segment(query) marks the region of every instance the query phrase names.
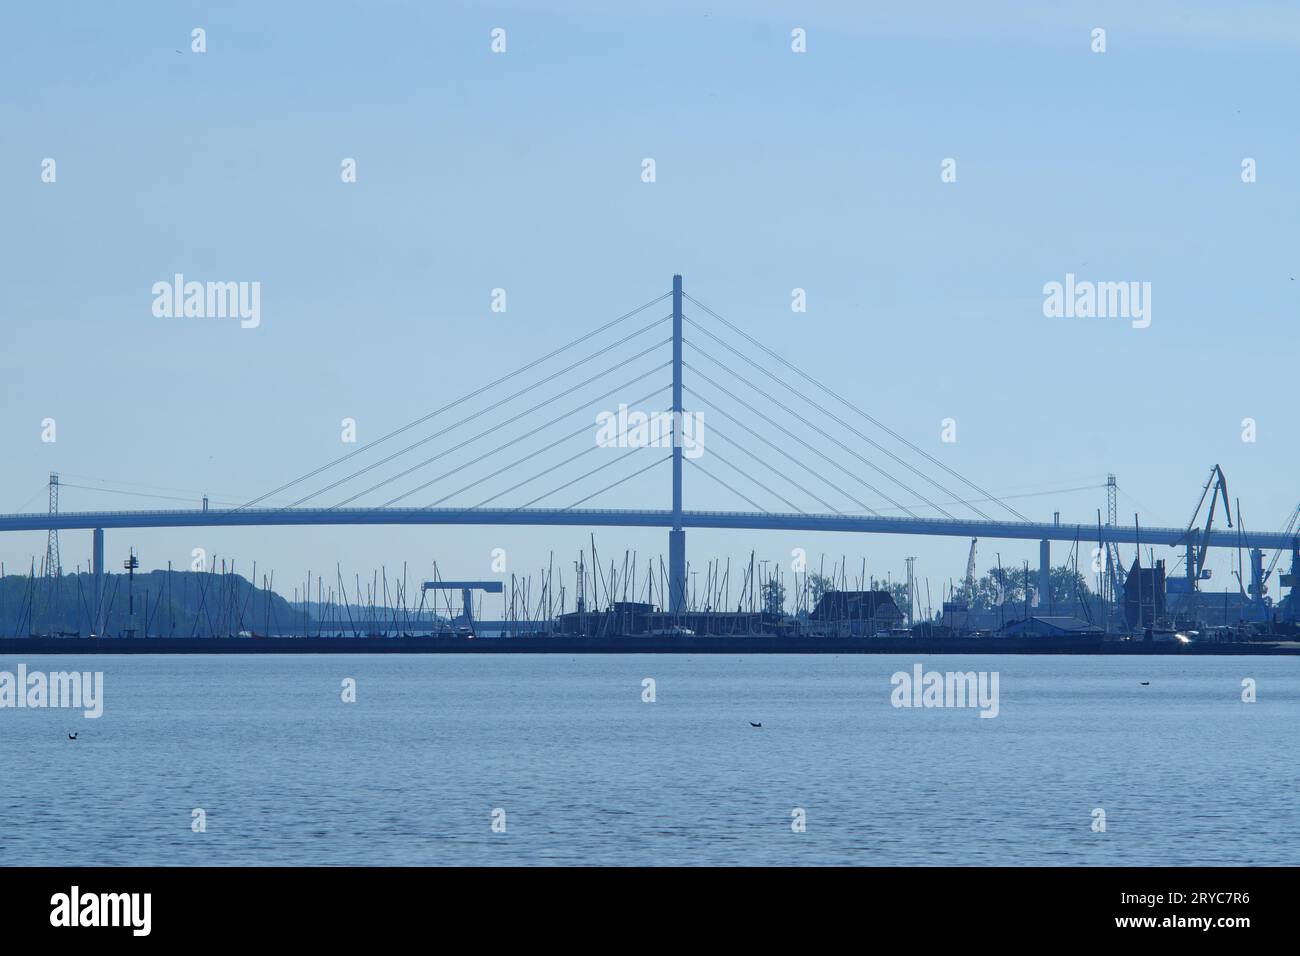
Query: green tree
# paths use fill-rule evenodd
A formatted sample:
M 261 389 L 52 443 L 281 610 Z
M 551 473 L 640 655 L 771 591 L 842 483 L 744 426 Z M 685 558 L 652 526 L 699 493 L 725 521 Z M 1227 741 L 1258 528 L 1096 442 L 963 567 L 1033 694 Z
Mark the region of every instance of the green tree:
M 908 616 L 912 605 L 911 597 L 908 592 L 908 588 L 905 582 L 895 582 L 888 586 L 889 593 L 905 618 Z
M 814 572 L 809 574 L 808 585 L 812 606 L 815 608 L 825 593 L 835 590 L 833 579 L 818 573 Z
M 763 610 L 767 615 L 780 616 L 783 612 L 785 600 L 786 590 L 783 584 L 777 578 L 772 578 L 762 584 L 760 590 Z
M 1000 602 L 1009 609 L 1019 605 L 1023 608 L 1027 594 L 1032 597 L 1038 586 L 1038 569 L 1021 567 L 992 568 L 976 582 L 970 602 L 972 609 L 981 610 L 997 609 Z M 1087 601 L 1091 596 L 1086 579 L 1067 565 L 1049 569 L 1050 595 L 1045 599 L 1040 596 L 1039 609 L 1055 605 L 1072 604 L 1080 600 Z

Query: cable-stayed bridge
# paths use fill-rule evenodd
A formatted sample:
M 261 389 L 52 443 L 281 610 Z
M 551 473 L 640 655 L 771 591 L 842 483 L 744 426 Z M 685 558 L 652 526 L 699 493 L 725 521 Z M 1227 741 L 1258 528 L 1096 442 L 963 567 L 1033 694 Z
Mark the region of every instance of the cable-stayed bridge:
M 103 529 L 331 525 L 470 525 L 651 527 L 669 529 L 669 608 L 679 611 L 686 594 L 685 529 L 847 532 L 1039 540 L 1041 577 L 1050 568 L 1050 541 L 1186 547 L 1243 547 L 1242 530 L 1188 529 L 1031 521 L 1008 503 L 950 467 L 683 290 L 680 275 L 669 291 L 489 383 L 242 504 L 214 508 L 36 513 L 0 515 L 0 531 L 92 529 L 96 590 L 103 574 Z M 658 509 L 596 508 L 615 490 L 660 469 L 671 472 L 671 507 Z M 722 490 L 737 510 L 690 511 L 684 507 L 684 473 L 697 474 Z M 1251 533 L 1244 545 L 1254 550 L 1296 548 L 1296 537 L 1287 533 Z M 592 410 L 603 412 L 608 440 L 593 425 Z

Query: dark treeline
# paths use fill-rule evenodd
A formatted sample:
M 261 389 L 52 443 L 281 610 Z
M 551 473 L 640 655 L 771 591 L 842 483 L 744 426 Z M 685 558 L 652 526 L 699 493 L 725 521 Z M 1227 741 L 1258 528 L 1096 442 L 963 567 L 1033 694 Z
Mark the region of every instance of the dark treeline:
M 364 635 L 426 631 L 446 624 L 433 607 L 424 607 L 419 592 L 412 596 L 403 584 L 376 579 L 347 587 L 340 577 L 334 588 L 319 578 L 311 579 L 319 599 L 291 602 L 274 591 L 274 577 L 260 576 L 260 588 L 230 569 L 205 572 L 159 570 L 135 573 L 133 582 L 127 574 L 105 574 L 98 613 L 95 604 L 93 577 L 86 571 L 52 577 L 0 574 L 0 637 L 45 636 L 74 636 L 227 637 L 243 635 Z M 302 581 L 293 590 L 297 596 L 307 589 Z
M 100 608 L 96 608 L 92 575 L 86 572 L 50 577 L 6 574 L 0 581 L 0 638 L 53 634 L 87 636 L 96 631 L 96 621 L 103 621 L 102 633 L 115 637 L 133 633 L 137 636 L 232 636 L 243 632 L 263 634 L 302 631 L 302 612 L 295 612 L 282 596 L 256 586 L 234 572 L 153 571 L 135 574 L 133 584 L 126 574 L 104 574 Z

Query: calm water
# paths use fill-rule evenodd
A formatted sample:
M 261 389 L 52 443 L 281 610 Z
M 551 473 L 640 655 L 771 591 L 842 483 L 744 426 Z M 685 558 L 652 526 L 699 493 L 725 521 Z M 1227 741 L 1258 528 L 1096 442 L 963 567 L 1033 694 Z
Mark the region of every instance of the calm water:
M 1300 660 L 1282 658 L 1086 658 L 846 656 L 321 656 L 279 657 L 40 657 L 0 659 L 0 670 L 104 670 L 105 716 L 91 721 L 72 711 L 0 709 L 0 864 L 1300 864 L 1297 733 L 1300 728 Z M 1000 716 L 981 720 L 974 709 L 894 709 L 889 676 L 917 662 L 929 669 L 1000 672 Z M 1257 680 L 1258 703 L 1241 702 L 1242 677 Z M 339 700 L 344 677 L 357 680 L 357 703 Z M 207 832 L 191 833 L 191 810 L 206 810 Z M 1091 832 L 1092 810 L 1107 813 L 1107 833 Z M 657 702 L 641 702 L 645 677 L 656 679 Z M 790 829 L 794 807 L 806 810 L 807 832 Z M 494 807 L 506 811 L 506 833 L 490 830 Z

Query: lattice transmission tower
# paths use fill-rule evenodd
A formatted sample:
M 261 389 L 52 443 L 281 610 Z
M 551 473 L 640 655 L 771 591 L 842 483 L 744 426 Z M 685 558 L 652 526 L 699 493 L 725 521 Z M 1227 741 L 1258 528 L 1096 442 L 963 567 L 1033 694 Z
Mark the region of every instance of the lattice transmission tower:
M 1116 543 L 1108 542 L 1106 546 L 1106 577 L 1104 583 L 1107 593 L 1103 596 L 1109 603 L 1117 603 L 1123 600 L 1123 587 L 1125 576 L 1125 569 Z M 1109 474 L 1107 482 L 1107 527 L 1115 527 L 1117 523 L 1117 480 L 1115 474 Z
M 57 530 L 52 527 L 48 530 L 47 543 L 47 550 L 45 564 L 45 577 L 50 578 L 56 578 L 61 576 L 61 565 Z M 58 515 L 59 501 L 59 477 L 57 473 L 50 473 L 49 480 L 49 513 L 52 518 Z

